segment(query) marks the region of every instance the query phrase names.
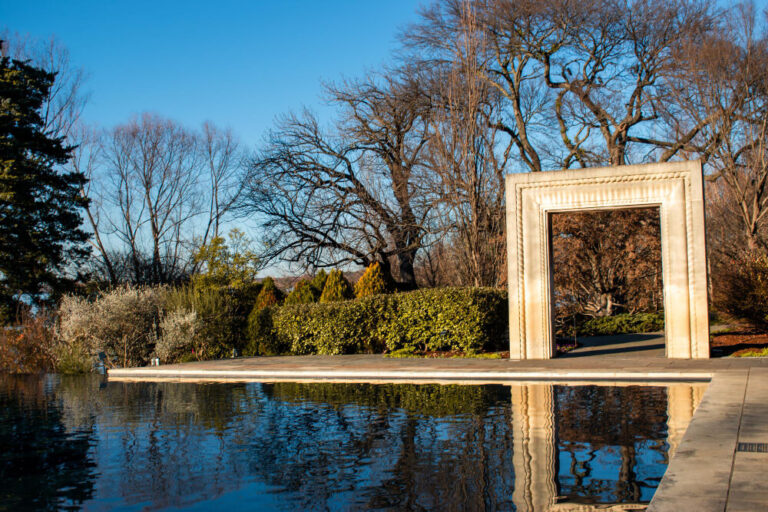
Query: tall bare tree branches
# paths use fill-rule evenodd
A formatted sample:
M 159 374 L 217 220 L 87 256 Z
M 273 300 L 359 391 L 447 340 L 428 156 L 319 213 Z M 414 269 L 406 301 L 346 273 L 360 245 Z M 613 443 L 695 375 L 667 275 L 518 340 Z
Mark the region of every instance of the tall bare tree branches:
M 85 72 L 71 62 L 69 52 L 57 39 L 52 37 L 46 40 L 35 39 L 28 35 L 23 35 L 3 28 L 0 32 L 0 54 L 9 56 L 18 60 L 29 60 L 36 66 L 56 74 L 56 79 L 45 103 L 42 114 L 46 133 L 50 136 L 69 138 L 70 132 L 79 121 L 89 95 L 83 90 L 85 77 Z
M 709 9 L 704 3 L 673 0 L 658 2 L 645 1 L 587 0 L 577 2 L 569 0 L 447 0 L 435 4 L 423 13 L 423 21 L 408 32 L 405 41 L 426 58 L 451 59 L 450 42 L 462 39 L 463 12 L 473 10 L 487 42 L 484 58 L 478 60 L 478 70 L 484 78 L 505 100 L 503 114 L 496 119 L 496 126 L 506 134 L 517 149 L 516 161 L 521 170 L 540 171 L 549 168 L 565 168 L 604 164 L 620 165 L 644 158 L 655 150 L 677 149 L 664 153 L 663 159 L 673 158 L 679 149 L 677 140 L 654 136 L 664 119 L 661 112 L 667 99 L 665 80 L 675 70 L 674 48 L 686 41 L 699 39 L 710 23 Z M 633 146 L 637 146 L 638 155 L 633 157 Z
M 475 11 L 467 5 L 463 5 L 458 36 L 452 42 L 452 60 L 434 66 L 430 89 L 434 107 L 430 118 L 431 134 L 429 150 L 430 174 L 436 186 L 436 195 L 438 199 L 436 223 L 441 227 L 442 243 L 448 236 L 454 247 L 453 258 L 459 284 L 475 286 L 498 286 L 503 273 L 504 258 L 504 180 L 506 164 L 513 146 L 512 141 L 502 144 L 499 140 L 502 134 L 494 122 L 501 108 L 499 93 L 480 75 L 481 64 L 486 52 L 486 37 L 479 29 Z
M 260 217 L 267 234 L 267 258 L 273 260 L 279 258 L 298 264 L 318 267 L 354 263 L 365 265 L 378 261 L 388 275 L 397 279 L 403 287 L 415 287 L 414 260 L 423 243 L 429 206 L 421 177 L 423 153 L 428 139 L 427 104 L 418 85 L 407 72 L 393 72 L 383 77 L 372 76 L 366 79 L 327 86 L 329 100 L 340 107 L 341 119 L 334 131 L 323 131 L 314 116 L 306 112 L 301 116 L 286 116 L 272 134 L 267 145 L 253 161 L 242 206 Z
M 92 243 L 98 255 L 94 265 L 96 274 L 112 282 L 160 283 L 176 281 L 195 271 L 197 263 L 193 257 L 198 248 L 219 234 L 242 188 L 243 155 L 238 142 L 231 132 L 205 122 L 201 132 L 190 131 L 171 121 L 154 115 L 145 114 L 109 131 L 101 132 L 79 128 L 73 131 L 78 145 L 70 165 L 84 172 L 90 180 L 80 192 L 91 200 L 86 216 L 93 234 Z

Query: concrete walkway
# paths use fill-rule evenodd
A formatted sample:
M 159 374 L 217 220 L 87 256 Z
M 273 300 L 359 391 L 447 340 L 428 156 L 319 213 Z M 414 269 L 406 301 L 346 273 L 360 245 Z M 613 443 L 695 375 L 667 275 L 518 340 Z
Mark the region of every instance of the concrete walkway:
M 710 384 L 648 509 L 653 512 L 703 511 L 745 511 L 768 510 L 768 482 L 763 475 L 768 468 L 768 358 L 727 358 L 703 360 L 676 360 L 659 357 L 655 349 L 608 351 L 595 348 L 590 357 L 575 355 L 542 361 L 524 361 L 481 359 L 451 359 L 387 358 L 377 355 L 266 357 L 200 362 L 145 368 L 109 370 L 109 380 L 240 381 L 410 382 L 493 383 L 537 381 L 608 384 L 657 383 L 680 381 L 704 381 Z M 638 340 L 637 342 L 654 345 L 653 339 Z
M 561 356 L 567 358 L 592 356 L 611 357 L 622 357 L 627 356 L 648 358 L 649 357 L 665 357 L 665 340 L 663 331 L 653 333 L 631 334 L 620 335 L 583 337 L 578 339 L 579 347 Z
M 502 382 L 512 380 L 601 380 L 605 381 L 626 380 L 647 382 L 676 380 L 693 381 L 709 381 L 716 371 L 761 367 L 768 368 L 768 358 L 726 358 L 703 360 L 677 360 L 654 356 L 642 357 L 628 353 L 605 356 L 579 357 L 562 357 L 549 360 L 525 360 L 457 358 L 389 358 L 379 355 L 311 356 L 290 356 L 242 358 L 147 367 L 109 370 L 110 379 L 155 379 L 198 380 L 202 379 L 225 380 L 324 380 L 368 382 L 373 381 L 423 381 Z
M 649 507 L 647 512 L 690 511 L 751 512 L 768 509 L 768 483 L 764 477 L 768 464 L 768 369 L 760 366 L 744 370 L 732 370 L 716 372 L 684 435 L 675 455 L 671 461 Z

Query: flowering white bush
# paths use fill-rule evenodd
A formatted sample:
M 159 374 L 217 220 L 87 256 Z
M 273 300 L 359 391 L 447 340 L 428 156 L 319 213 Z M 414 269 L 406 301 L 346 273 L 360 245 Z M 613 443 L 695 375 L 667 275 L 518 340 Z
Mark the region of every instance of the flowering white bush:
M 92 354 L 103 351 L 107 355 L 109 364 L 117 364 L 123 366 L 139 366 L 147 363 L 157 340 L 157 330 L 165 300 L 166 287 L 142 287 L 122 286 L 107 292 L 103 292 L 93 301 L 74 296 L 63 297 L 59 311 L 60 321 L 57 336 L 60 341 L 70 346 L 82 346 L 84 350 Z
M 160 336 L 155 345 L 155 351 L 159 359 L 165 363 L 175 362 L 182 356 L 192 352 L 196 335 L 200 332 L 201 326 L 196 312 L 184 309 L 179 309 L 166 314 L 160 324 Z

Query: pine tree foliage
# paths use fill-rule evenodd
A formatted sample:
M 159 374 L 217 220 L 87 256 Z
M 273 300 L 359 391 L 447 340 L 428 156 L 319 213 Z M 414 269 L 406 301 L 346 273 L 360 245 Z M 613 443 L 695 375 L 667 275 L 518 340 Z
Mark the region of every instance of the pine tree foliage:
M 14 59 L 1 57 L 0 64 L 0 298 L 5 308 L 11 307 L 23 296 L 39 302 L 44 298 L 54 298 L 71 286 L 74 280 L 65 276 L 66 270 L 73 267 L 88 254 L 87 242 L 88 236 L 82 229 L 81 208 L 88 203 L 79 192 L 87 179 L 80 172 L 63 172 L 60 167 L 69 160 L 73 148 L 65 145 L 63 139 L 49 136 L 45 132 L 41 110 L 54 84 L 55 75 Z
M 318 301 L 320 294 L 312 285 L 310 281 L 306 279 L 302 279 L 296 283 L 293 290 L 286 296 L 285 304 L 305 304 L 314 303 Z
M 310 284 L 317 292 L 318 296 L 322 294 L 328 275 L 325 271 L 326 270 L 320 269 L 313 278 Z
M 358 298 L 388 293 L 390 291 L 379 263 L 375 262 L 367 267 L 365 272 L 360 278 L 355 285 L 355 296 Z
M 332 270 L 329 274 L 320 297 L 320 302 L 334 302 L 347 300 L 353 298 L 353 290 L 348 280 L 345 278 L 340 270 Z
M 283 292 L 275 285 L 274 281 L 271 277 L 267 277 L 261 282 L 262 286 L 254 306 L 253 310 L 260 310 L 270 306 L 282 304 L 284 297 Z

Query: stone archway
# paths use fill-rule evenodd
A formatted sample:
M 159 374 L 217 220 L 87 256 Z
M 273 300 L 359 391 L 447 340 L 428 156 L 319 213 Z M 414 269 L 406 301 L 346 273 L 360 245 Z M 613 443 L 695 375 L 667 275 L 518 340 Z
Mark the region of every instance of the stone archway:
M 680 162 L 518 174 L 509 175 L 506 180 L 508 274 L 509 292 L 510 359 L 548 359 L 554 356 L 550 214 L 560 212 L 650 206 L 659 207 L 661 222 L 662 268 L 665 320 L 666 356 L 672 358 L 695 359 L 709 357 L 709 334 L 703 184 L 702 167 L 699 161 Z

